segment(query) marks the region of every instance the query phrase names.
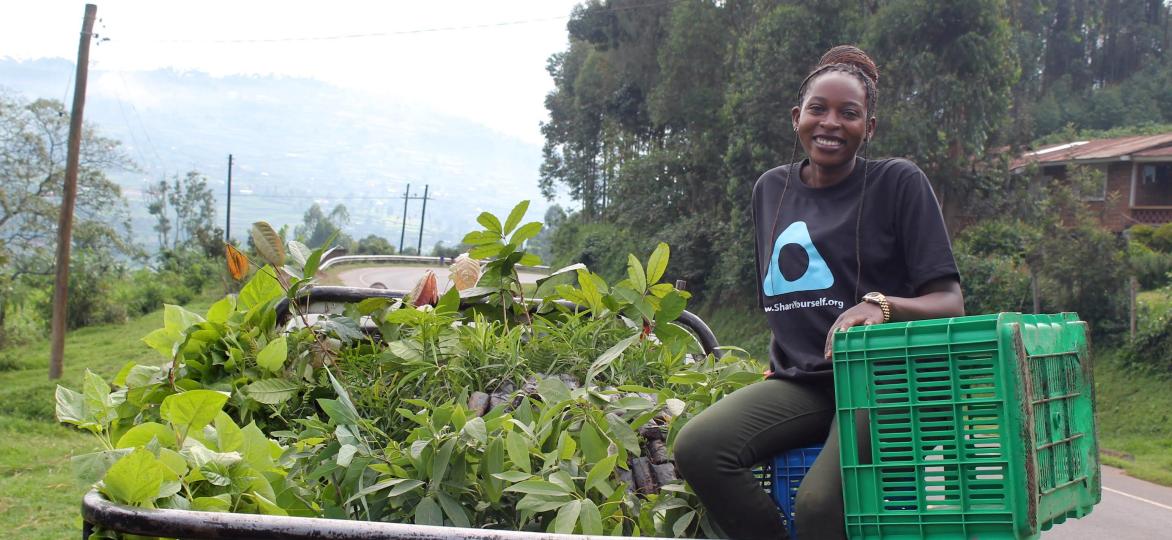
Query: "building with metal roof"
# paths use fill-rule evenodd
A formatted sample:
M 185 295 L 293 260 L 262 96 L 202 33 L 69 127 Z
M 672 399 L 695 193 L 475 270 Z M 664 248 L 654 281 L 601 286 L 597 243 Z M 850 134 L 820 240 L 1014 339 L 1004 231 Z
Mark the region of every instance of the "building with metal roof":
M 1121 231 L 1135 224 L 1159 225 L 1172 222 L 1172 132 L 1148 136 L 1135 136 L 1077 141 L 1052 145 L 1022 154 L 1013 161 L 1010 168 L 1013 173 L 1020 174 L 1035 164 L 1042 175 L 1065 180 L 1068 166 L 1092 166 L 1104 171 L 1102 190 L 1083 195 L 1091 209 L 1100 215 L 1104 226 L 1115 231 Z

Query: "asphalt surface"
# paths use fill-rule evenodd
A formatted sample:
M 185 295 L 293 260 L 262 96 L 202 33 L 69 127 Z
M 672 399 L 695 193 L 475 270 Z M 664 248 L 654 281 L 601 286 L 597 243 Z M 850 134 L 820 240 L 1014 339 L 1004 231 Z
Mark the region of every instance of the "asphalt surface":
M 1121 470 L 1104 466 L 1102 470 L 1102 500 L 1089 515 L 1077 520 L 1069 520 L 1042 534 L 1043 540 L 1090 540 L 1094 539 L 1135 540 L 1172 539 L 1172 488 L 1157 485 L 1126 476 Z
M 1139 540 L 1172 539 L 1172 488 L 1161 486 L 1126 476 L 1120 469 L 1104 466 L 1102 470 L 1102 500 L 1090 514 L 1080 519 L 1070 519 L 1041 534 L 1043 540 Z M 345 285 L 367 287 L 379 282 L 391 290 L 411 290 L 427 268 L 415 267 L 369 267 L 340 271 L 338 277 Z M 447 290 L 451 285 L 447 268 L 433 268 L 441 291 Z M 535 282 L 542 274 L 521 273 L 520 278 L 525 282 Z

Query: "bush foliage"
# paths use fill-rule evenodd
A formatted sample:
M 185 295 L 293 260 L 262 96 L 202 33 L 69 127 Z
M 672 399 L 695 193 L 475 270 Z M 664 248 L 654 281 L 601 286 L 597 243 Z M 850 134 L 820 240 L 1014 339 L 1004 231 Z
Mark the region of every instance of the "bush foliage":
M 516 266 L 540 261 L 516 248 L 541 230 L 540 222 L 522 223 L 524 203 L 504 220 L 486 213 L 478 219 L 485 228 L 464 237 L 473 255 L 485 261 L 476 286 L 438 296 L 429 285 L 405 299 L 373 298 L 349 307 L 345 314 L 308 319 L 295 312 L 295 325 L 278 326 L 275 306 L 311 285 L 321 252 L 292 241 L 286 247 L 257 236 L 266 263 L 239 292 L 215 303 L 204 316 L 168 305 L 163 326 L 143 339 L 166 359 L 158 365 L 127 365 L 110 383 L 88 373 L 81 393 L 58 387 L 57 418 L 96 435 L 104 450 L 75 459 L 82 477 L 112 501 L 149 507 L 209 510 L 574 533 L 689 537 L 714 534 L 697 499 L 674 472 L 669 448 L 676 433 L 694 415 L 730 391 L 761 378 L 758 365 L 739 353 L 719 358 L 701 355 L 695 338 L 676 322 L 690 295 L 661 282 L 670 257 L 667 244 L 660 244 L 646 261 L 629 255 L 624 277 L 611 283 L 581 264 L 563 268 L 539 284 L 535 298 L 523 302 Z

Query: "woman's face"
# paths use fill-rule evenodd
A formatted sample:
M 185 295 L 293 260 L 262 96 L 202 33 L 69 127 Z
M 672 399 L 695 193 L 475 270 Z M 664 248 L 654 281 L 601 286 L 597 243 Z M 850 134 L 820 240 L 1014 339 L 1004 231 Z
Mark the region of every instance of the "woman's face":
M 809 84 L 803 102 L 792 110 L 792 120 L 800 142 L 812 163 L 825 168 L 835 168 L 850 164 L 859 148 L 873 131 L 875 122 L 872 117 L 869 121 L 866 109 L 866 93 L 863 84 L 853 74 L 831 71 L 817 77 Z

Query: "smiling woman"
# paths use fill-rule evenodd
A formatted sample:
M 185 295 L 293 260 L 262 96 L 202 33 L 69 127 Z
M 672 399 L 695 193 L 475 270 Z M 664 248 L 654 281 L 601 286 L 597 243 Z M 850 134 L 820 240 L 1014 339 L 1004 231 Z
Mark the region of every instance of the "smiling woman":
M 825 448 L 806 476 L 795 502 L 803 538 L 845 538 L 841 476 L 830 358 L 831 334 L 859 325 L 964 315 L 959 277 L 937 201 L 923 171 L 905 159 L 867 160 L 867 148 L 876 128 L 878 70 L 868 55 L 854 46 L 838 46 L 827 52 L 801 85 L 791 114 L 793 130 L 808 158 L 766 171 L 754 186 L 752 209 L 754 218 L 760 306 L 772 331 L 769 378 L 729 395 L 688 423 L 676 440 L 677 462 L 682 473 L 729 538 L 786 538 L 786 532 L 773 501 L 758 488 L 750 468 L 782 451 L 823 443 Z

